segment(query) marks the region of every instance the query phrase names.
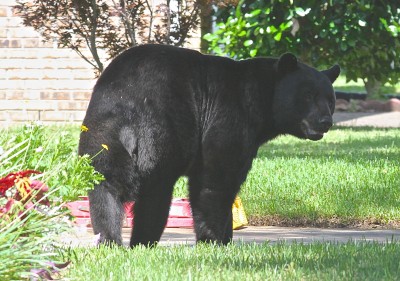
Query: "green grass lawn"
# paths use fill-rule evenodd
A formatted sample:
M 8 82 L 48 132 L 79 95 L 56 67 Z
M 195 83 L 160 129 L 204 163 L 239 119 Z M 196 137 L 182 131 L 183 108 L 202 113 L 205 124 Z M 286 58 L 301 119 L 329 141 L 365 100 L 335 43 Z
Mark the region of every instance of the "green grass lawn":
M 225 247 L 210 245 L 159 247 L 152 249 L 137 247 L 133 249 L 123 248 L 84 248 L 70 249 L 64 258 L 72 261 L 68 271 L 62 276 L 67 280 L 97 280 L 101 281 L 148 280 L 274 280 L 400 280 L 400 243 L 386 243 L 382 244 L 367 242 L 349 242 L 345 244 L 330 243 L 296 244 L 280 243 L 273 245 L 267 243 L 259 245 L 255 244 L 233 244 Z
M 325 135 L 321 141 L 316 142 L 300 140 L 290 136 L 282 136 L 264 145 L 260 149 L 245 183 L 243 184 L 240 195 L 251 224 L 260 225 L 335 226 L 368 226 L 377 224 L 389 226 L 400 226 L 400 129 L 344 128 L 335 128 Z M 181 179 L 176 186 L 175 196 L 186 196 L 187 192 L 184 179 Z
M 323 140 L 318 142 L 304 141 L 287 136 L 279 138 L 261 147 L 247 180 L 243 186 L 241 194 L 246 209 L 254 223 L 272 222 L 276 221 L 293 225 L 299 224 L 314 225 L 350 225 L 367 223 L 391 224 L 400 225 L 400 129 L 379 129 L 363 128 L 359 129 L 343 128 L 337 128 L 327 133 Z

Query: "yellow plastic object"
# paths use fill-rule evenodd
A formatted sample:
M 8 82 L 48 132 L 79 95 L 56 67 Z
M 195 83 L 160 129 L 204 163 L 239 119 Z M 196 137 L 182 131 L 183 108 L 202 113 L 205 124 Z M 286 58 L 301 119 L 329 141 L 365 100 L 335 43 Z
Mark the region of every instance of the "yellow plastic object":
M 233 224 L 233 230 L 239 229 L 249 224 L 248 223 L 248 222 L 244 209 L 241 199 L 238 197 L 237 196 L 232 206 Z

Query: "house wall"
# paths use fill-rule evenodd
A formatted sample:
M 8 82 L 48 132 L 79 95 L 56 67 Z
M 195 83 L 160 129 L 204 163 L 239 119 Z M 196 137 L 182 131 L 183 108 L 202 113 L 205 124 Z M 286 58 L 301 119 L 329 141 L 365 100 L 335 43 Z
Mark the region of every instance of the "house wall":
M 22 25 L 22 19 L 13 13 L 12 7 L 16 4 L 14 0 L 1 0 L 0 5 L 0 127 L 35 121 L 39 120 L 44 123 L 67 122 L 80 123 L 84 116 L 95 80 L 94 72 L 88 63 L 83 60 L 74 52 L 68 49 L 58 48 L 56 44 L 43 43 L 40 35 L 31 28 Z

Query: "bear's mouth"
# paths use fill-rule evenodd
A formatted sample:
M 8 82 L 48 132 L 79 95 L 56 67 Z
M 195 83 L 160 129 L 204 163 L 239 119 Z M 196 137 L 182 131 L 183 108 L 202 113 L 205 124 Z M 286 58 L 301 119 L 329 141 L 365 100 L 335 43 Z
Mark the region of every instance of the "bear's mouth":
M 315 141 L 319 140 L 323 138 L 325 132 L 312 130 L 313 129 L 308 129 L 305 134 L 306 134 L 306 137 L 311 140 Z
M 303 120 L 301 123 L 301 129 L 305 137 L 306 138 L 315 141 L 322 139 L 327 130 L 321 130 L 312 128 L 307 120 Z

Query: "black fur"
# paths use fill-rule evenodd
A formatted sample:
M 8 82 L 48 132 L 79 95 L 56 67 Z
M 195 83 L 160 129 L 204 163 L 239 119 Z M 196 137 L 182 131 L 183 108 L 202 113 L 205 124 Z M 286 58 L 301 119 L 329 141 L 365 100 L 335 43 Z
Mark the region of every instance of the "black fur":
M 114 59 L 97 81 L 84 121 L 89 130 L 81 133 L 79 154 L 97 155 L 92 165 L 107 178 L 89 194 L 91 215 L 94 232 L 101 234 L 101 242 L 115 242 L 121 245 L 121 230 L 124 202 L 135 200 L 134 223 L 130 245 L 154 245 L 159 241 L 167 220 L 174 182 L 183 175 L 189 176 L 189 191 L 197 241 L 214 241 L 225 244 L 232 240 L 232 220 L 231 207 L 235 197 L 249 170 L 260 145 L 281 134 L 291 134 L 300 138 L 318 140 L 331 127 L 335 101 L 332 84 L 341 72 L 337 65 L 322 73 L 302 63 L 292 54 L 284 54 L 280 59 L 270 58 L 258 58 L 236 62 L 227 58 L 203 55 L 193 50 L 159 45 L 143 45 L 126 51 Z M 102 147 L 105 143 L 109 149 L 98 154 Z

